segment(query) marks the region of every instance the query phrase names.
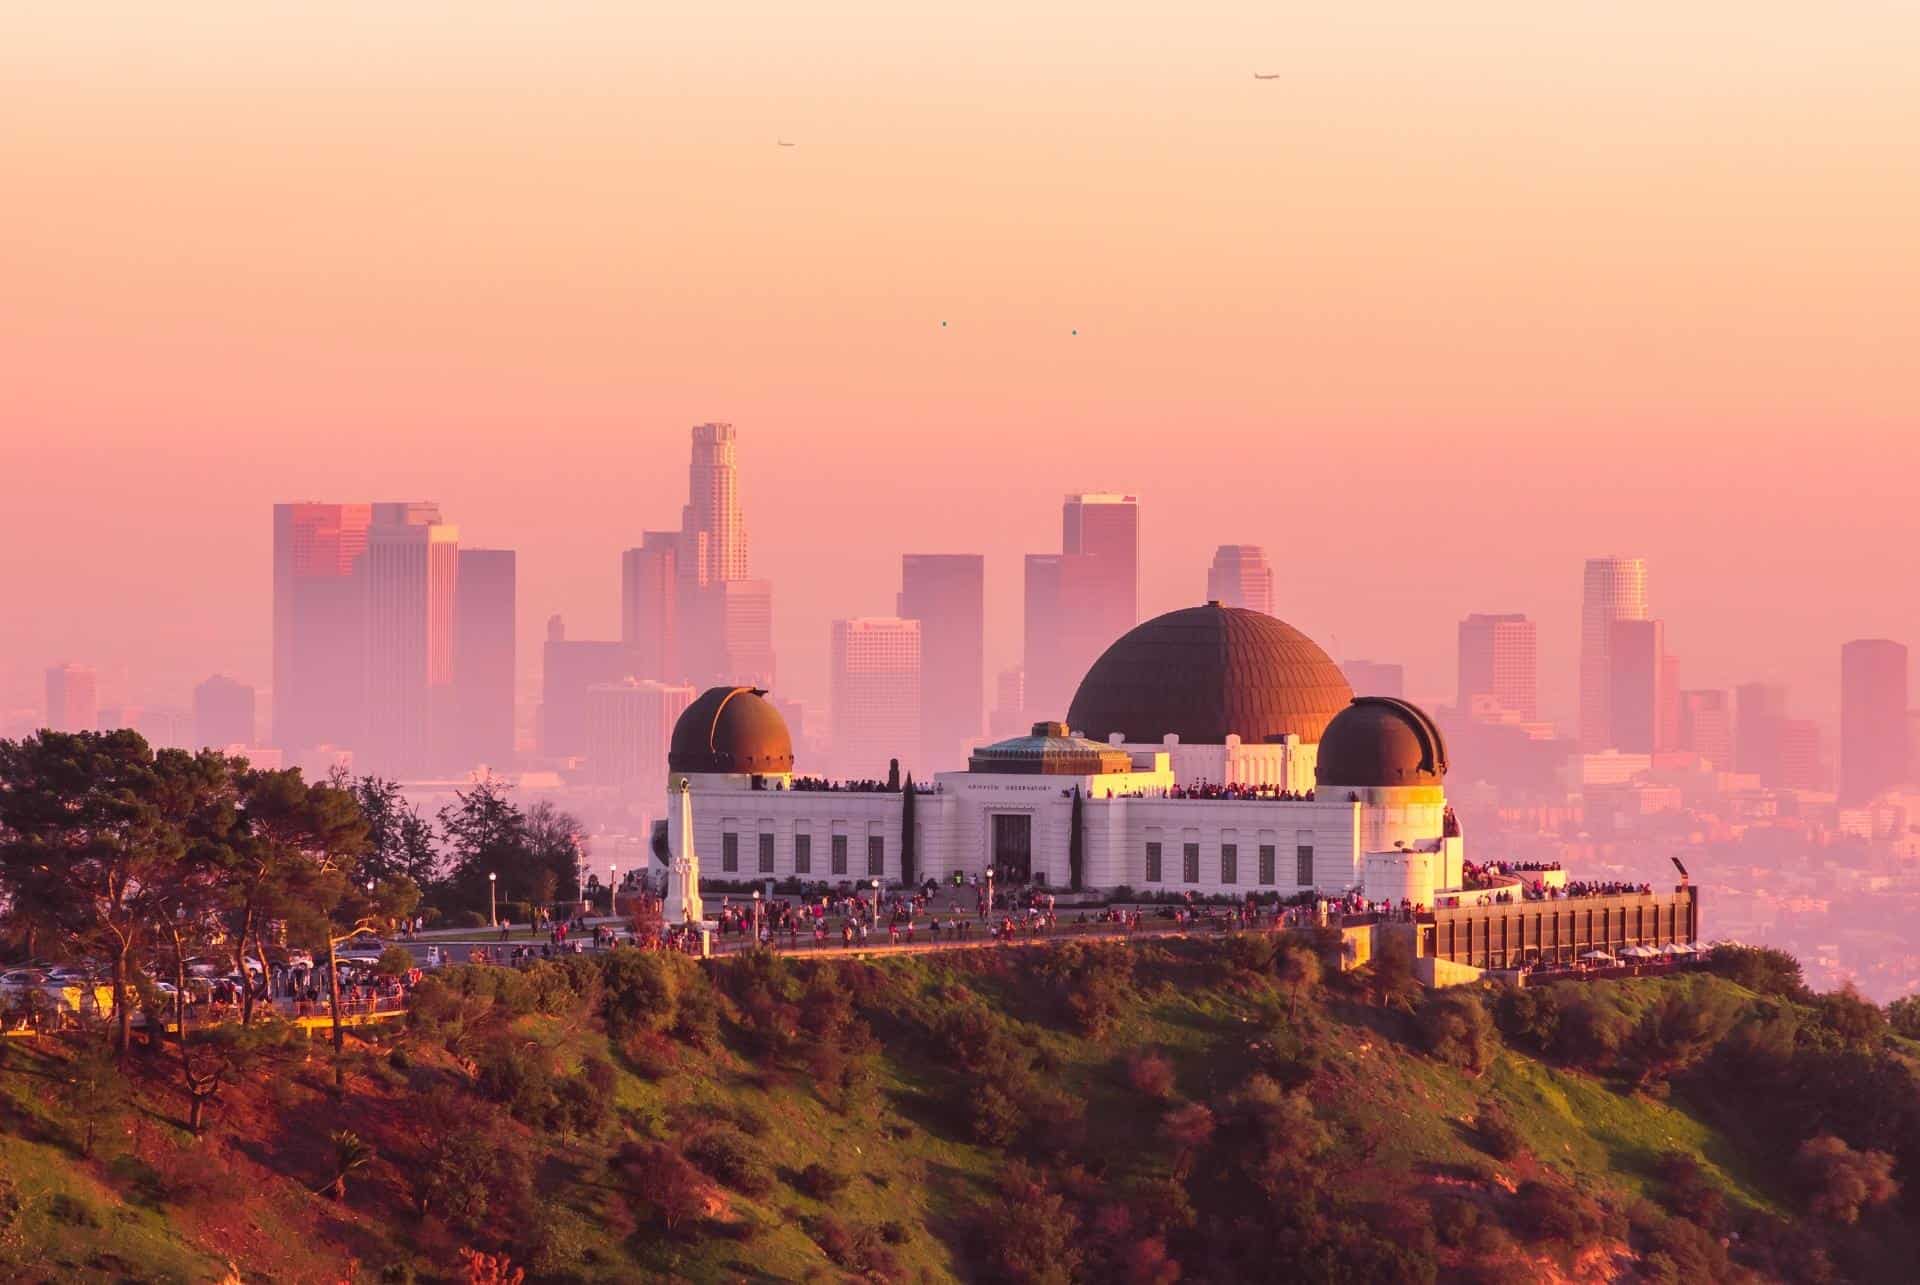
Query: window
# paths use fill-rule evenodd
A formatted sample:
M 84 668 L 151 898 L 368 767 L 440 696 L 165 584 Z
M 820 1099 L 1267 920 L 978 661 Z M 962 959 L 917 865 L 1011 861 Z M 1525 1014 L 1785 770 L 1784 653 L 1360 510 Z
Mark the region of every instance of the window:
M 1220 849 L 1220 882 L 1224 885 L 1232 885 L 1237 883 L 1237 845 L 1227 844 Z
M 1274 885 L 1276 881 L 1276 846 L 1271 844 L 1261 844 L 1258 850 L 1258 880 L 1261 885 Z
M 737 872 L 739 867 L 739 847 L 738 834 L 731 832 L 727 832 L 722 834 L 722 871 L 728 873 Z
M 1296 873 L 1296 883 L 1302 886 L 1310 886 L 1314 884 L 1313 854 L 1314 850 L 1312 844 L 1299 844 L 1296 849 L 1297 868 Z
M 841 834 L 836 834 L 831 837 L 831 871 L 832 875 L 845 876 L 848 872 L 848 836 Z
M 1145 880 L 1150 883 L 1158 883 L 1163 881 L 1162 860 L 1162 845 L 1158 842 L 1147 842 L 1146 847 L 1146 861 Z
M 796 834 L 794 842 L 794 874 L 799 875 L 811 874 L 811 855 L 810 834 Z
M 884 840 L 882 836 L 875 835 L 868 838 L 868 861 L 867 872 L 869 876 L 878 877 L 884 875 Z
M 1199 880 L 1200 845 L 1196 843 L 1189 843 L 1184 845 L 1183 852 L 1183 878 L 1186 883 L 1197 884 Z
M 774 872 L 774 836 L 770 833 L 763 833 L 758 836 L 758 846 L 759 872 L 763 874 L 770 874 Z

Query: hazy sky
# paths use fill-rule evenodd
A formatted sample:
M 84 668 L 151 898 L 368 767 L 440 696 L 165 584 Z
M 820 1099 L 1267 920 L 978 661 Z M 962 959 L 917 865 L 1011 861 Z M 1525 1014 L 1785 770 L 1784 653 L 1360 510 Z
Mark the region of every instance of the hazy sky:
M 783 688 L 821 697 L 830 617 L 891 613 L 901 551 L 983 551 L 989 556 L 990 664 L 1018 656 L 1020 553 L 1056 548 L 1062 491 L 1122 487 L 1142 495 L 1146 610 L 1197 601 L 1214 545 L 1260 542 L 1276 557 L 1280 611 L 1337 655 L 1405 660 L 1415 696 L 1451 696 L 1455 620 L 1469 610 L 1524 610 L 1539 619 L 1548 708 L 1570 708 L 1581 557 L 1640 551 L 1687 686 L 1782 678 L 1809 714 L 1833 705 L 1840 641 L 1880 633 L 1920 643 L 1920 75 L 1920 17 L 1909 2 L 1469 0 L 1300 3 L 724 2 L 666 8 L 616 0 L 20 2 L 0 12 L 0 706 L 38 704 L 42 667 L 70 657 L 102 668 L 106 697 L 176 703 L 208 671 L 267 681 L 270 505 L 275 499 L 437 497 L 471 543 L 519 548 L 525 651 L 555 610 L 583 637 L 616 629 L 618 550 L 679 519 L 690 423 L 725 418 L 739 425 L 756 572 L 775 579 Z

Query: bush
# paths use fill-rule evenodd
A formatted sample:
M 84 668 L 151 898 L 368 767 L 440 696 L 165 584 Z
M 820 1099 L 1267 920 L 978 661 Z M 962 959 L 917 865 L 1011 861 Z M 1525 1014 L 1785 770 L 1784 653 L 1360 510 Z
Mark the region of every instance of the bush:
M 1920 1040 L 1920 995 L 1903 997 L 1892 1002 L 1887 1008 L 1887 1019 L 1893 1031 L 1905 1039 Z
M 1570 1189 L 1557 1189 L 1536 1181 L 1522 1183 L 1516 1194 L 1515 1211 L 1517 1229 L 1531 1240 L 1551 1242 L 1562 1246 L 1579 1247 L 1601 1233 L 1605 1221 L 1598 1207 L 1590 1198 Z
M 1665 992 L 1643 1012 L 1626 1043 L 1624 1054 L 1641 1085 L 1663 1081 L 1703 1060 L 1738 1021 L 1740 1004 L 1733 995 L 1705 978 L 1693 978 L 1685 985 Z M 1867 1005 L 1877 1018 L 1879 1011 Z
M 1796 1000 L 1806 998 L 1807 992 L 1801 966 L 1791 954 L 1774 948 L 1731 945 L 1722 945 L 1715 948 L 1708 957 L 1708 968 L 1713 973 L 1763 995 Z
M 646 1208 L 670 1233 L 702 1213 L 705 1207 L 704 1183 L 700 1174 L 677 1149 L 662 1143 L 629 1143 L 622 1147 L 613 1164 L 626 1180 L 626 1190 L 630 1201 Z
M 629 1032 L 619 1043 L 619 1051 L 622 1058 L 635 1073 L 650 1081 L 663 1080 L 672 1073 L 678 1062 L 677 1048 L 668 1037 L 661 1033 L 647 1030 Z
M 804 1194 L 823 1202 L 830 1199 L 846 1188 L 850 1181 L 847 1177 L 832 1170 L 815 1161 L 807 1165 L 796 1177 L 793 1185 Z
M 1136 1092 L 1155 1101 L 1164 1102 L 1172 1096 L 1174 1087 L 1174 1071 L 1171 1063 L 1165 1055 L 1155 1050 L 1135 1051 L 1128 1056 L 1126 1067 L 1128 1082 Z
M 1551 1053 L 1572 1065 L 1593 1070 L 1612 1065 L 1631 1030 L 1629 1019 L 1615 1006 L 1610 992 L 1572 982 L 1562 982 L 1553 987 L 1558 1017 L 1556 1033 Z
M 713 1179 L 745 1195 L 756 1197 L 765 1194 L 773 1188 L 773 1177 L 747 1137 L 732 1126 L 711 1127 L 695 1138 L 685 1149 L 687 1159 Z
M 601 1013 L 610 1033 L 619 1038 L 640 1030 L 665 1031 L 675 1026 L 681 996 L 685 981 L 686 960 L 677 955 L 656 951 L 618 950 L 606 956 L 601 975 Z
M 1819 1025 L 1837 1045 L 1844 1048 L 1869 1049 L 1882 1043 L 1889 1029 L 1887 1018 L 1880 1008 L 1864 998 L 1849 984 L 1841 990 L 1818 996 L 1814 1003 L 1815 1014 Z
M 1512 1162 L 1525 1150 L 1524 1139 L 1520 1131 L 1506 1111 L 1495 1102 L 1487 1102 L 1482 1105 L 1475 1119 L 1475 1131 L 1481 1146 L 1490 1155 L 1499 1160 Z
M 1838 1224 L 1854 1224 L 1865 1210 L 1885 1204 L 1899 1194 L 1899 1185 L 1892 1176 L 1894 1156 L 1884 1151 L 1856 1151 L 1832 1134 L 1823 1134 L 1803 1142 L 1796 1155 L 1794 1170 L 1812 1214 Z
M 1436 1059 L 1478 1075 L 1490 1064 L 1496 1045 L 1493 1022 L 1479 996 L 1466 988 L 1451 988 L 1430 992 L 1416 1014 L 1423 1046 Z

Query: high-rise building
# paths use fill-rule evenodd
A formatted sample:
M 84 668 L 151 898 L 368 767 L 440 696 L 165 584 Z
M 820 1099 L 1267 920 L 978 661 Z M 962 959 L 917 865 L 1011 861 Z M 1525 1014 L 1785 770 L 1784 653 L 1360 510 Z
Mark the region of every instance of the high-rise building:
M 665 682 L 680 676 L 678 555 L 682 533 L 671 531 L 645 531 L 641 545 L 622 554 L 622 641 L 632 652 L 635 675 Z
M 777 677 L 772 637 L 773 603 L 771 582 L 762 578 L 714 582 L 699 593 L 693 618 L 699 625 L 699 635 L 708 641 L 703 649 L 683 656 L 683 666 L 695 685 L 703 688 L 720 684 L 747 685 L 771 690 Z
M 1399 699 L 1404 697 L 1404 668 L 1401 664 L 1360 659 L 1342 662 L 1341 670 L 1356 695 L 1389 697 Z
M 1789 789 L 1819 791 L 1827 788 L 1828 780 L 1821 752 L 1821 736 L 1819 726 L 1815 721 L 1803 719 L 1783 719 L 1780 725 L 1778 742 L 1779 758 L 1777 785 Z
M 1024 722 L 1025 706 L 1025 670 L 1018 666 L 1000 670 L 996 677 L 994 703 L 990 716 L 989 731 L 995 739 L 1017 735 L 1026 730 L 1028 725 Z
M 1584 568 L 1580 668 L 1580 743 L 1583 750 L 1592 751 L 1608 747 L 1613 723 L 1608 688 L 1611 672 L 1609 653 L 1613 623 L 1622 620 L 1645 620 L 1649 618 L 1645 561 L 1641 558 L 1615 555 L 1587 560 Z
M 454 628 L 459 564 L 457 528 L 442 521 L 436 504 L 410 503 L 374 504 L 363 571 L 366 608 L 366 734 L 355 763 L 380 774 L 404 777 L 426 775 L 444 769 L 443 751 L 454 722 Z
M 514 763 L 515 741 L 517 558 L 513 550 L 459 549 L 456 593 L 454 676 L 457 730 L 445 759 L 455 769 L 483 765 L 502 772 Z
M 884 777 L 890 759 L 902 757 L 904 767 L 913 767 L 909 754 L 920 743 L 921 622 L 896 618 L 855 618 L 832 622 L 830 660 L 834 763 L 843 774 L 859 777 Z
M 693 687 L 628 678 L 616 683 L 594 684 L 587 691 L 587 772 L 593 783 L 623 790 L 634 797 L 650 799 L 665 790 L 668 749 L 675 721 L 697 695 Z
M 592 688 L 620 683 L 630 676 L 631 656 L 622 642 L 566 639 L 563 619 L 556 615 L 549 620 L 542 658 L 542 693 L 537 738 L 541 754 L 551 759 L 584 756 L 589 754 Z
M 1030 554 L 1024 560 L 1025 633 L 1023 655 L 1025 701 L 1036 719 L 1063 720 L 1074 693 L 1091 664 L 1116 638 L 1104 613 L 1096 605 L 1102 584 L 1095 558 L 1086 555 Z
M 1226 606 L 1254 610 L 1270 615 L 1274 614 L 1274 582 L 1272 569 L 1260 545 L 1223 545 L 1218 547 L 1208 572 L 1206 598 Z
M 226 749 L 233 746 L 252 747 L 255 743 L 256 700 L 254 687 L 222 675 L 214 675 L 196 685 L 193 691 L 193 738 L 196 748 Z
M 61 732 L 95 731 L 99 718 L 96 673 L 91 667 L 68 663 L 48 668 L 45 675 L 46 728 Z
M 921 769 L 929 771 L 960 767 L 967 746 L 982 735 L 984 716 L 984 558 L 977 554 L 903 554 L 901 588 L 896 603 L 898 617 L 920 621 L 920 673 Z
M 1839 794 L 1842 802 L 1861 803 L 1908 779 L 1909 753 L 1907 718 L 1909 703 L 1909 660 L 1907 646 L 1884 638 L 1848 641 L 1841 649 L 1841 706 Z
M 1458 680 L 1456 705 L 1462 717 L 1472 717 L 1478 702 L 1517 717 L 1522 724 L 1538 722 L 1538 657 L 1536 624 L 1523 614 L 1475 614 L 1462 619 L 1458 631 Z
M 1656 620 L 1623 619 L 1613 622 L 1609 639 L 1608 703 L 1611 721 L 1608 745 L 1625 753 L 1659 753 L 1670 747 L 1663 737 L 1669 729 L 1666 711 L 1671 703 L 1666 686 L 1670 670 L 1666 663 L 1664 622 Z
M 1771 786 L 1779 783 L 1782 729 L 1787 719 L 1787 689 L 1782 685 L 1754 682 L 1738 685 L 1735 692 L 1734 772 L 1758 776 L 1763 784 Z
M 321 744 L 344 746 L 358 744 L 365 730 L 366 703 L 364 586 L 360 578 L 373 512 L 373 505 L 304 502 L 275 504 L 273 511 L 273 744 L 294 751 Z
M 1102 648 L 1138 624 L 1138 500 L 1132 495 L 1087 492 L 1067 495 L 1062 508 L 1062 554 L 1092 558 L 1093 593 L 1089 607 L 1101 617 L 1100 629 L 1106 636 Z
M 772 638 L 772 587 L 770 581 L 750 579 L 747 540 L 738 479 L 736 430 L 729 424 L 708 423 L 693 427 L 689 495 L 675 552 L 675 567 L 680 587 L 677 615 L 679 668 L 699 686 L 735 683 L 771 688 L 776 675 Z
M 1679 693 L 1680 723 L 1677 747 L 1696 755 L 1714 771 L 1724 772 L 1733 770 L 1733 711 L 1726 691 L 1714 689 L 1696 689 Z
M 689 473 L 689 501 L 683 513 L 682 536 L 689 539 L 691 556 L 680 572 L 700 583 L 745 579 L 749 576 L 747 539 L 740 498 L 737 462 L 737 434 L 732 424 L 704 423 L 692 428 L 692 452 Z

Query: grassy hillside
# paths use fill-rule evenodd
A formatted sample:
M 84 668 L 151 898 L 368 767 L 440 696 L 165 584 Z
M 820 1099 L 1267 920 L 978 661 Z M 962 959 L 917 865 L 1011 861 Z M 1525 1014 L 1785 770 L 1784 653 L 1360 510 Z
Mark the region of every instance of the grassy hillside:
M 1856 1033 L 1811 997 L 1764 996 L 1726 979 L 1601 984 L 1599 1019 L 1568 993 L 1551 1021 L 1495 993 L 1423 999 L 1390 974 L 1320 980 L 1268 941 L 1241 939 L 793 964 L 766 958 L 711 965 L 629 952 L 619 963 L 456 970 L 418 996 L 409 1027 L 349 1048 L 344 1088 L 335 1091 L 330 1051 L 289 1032 L 221 1048 L 233 1069 L 203 1138 L 188 1134 L 173 1047 L 135 1053 L 122 1091 L 74 1040 L 8 1040 L 0 1081 L 0 1275 L 10 1280 L 469 1280 L 465 1248 L 504 1255 L 532 1279 L 557 1281 L 1383 1279 L 1898 1279 L 1920 1248 L 1900 1183 L 1913 1151 L 1913 1062 L 1884 1028 Z M 1815 1080 L 1845 1086 L 1865 1075 L 1886 1100 L 1862 1121 Z M 1845 1138 L 1838 1160 L 1799 1150 L 1821 1132 Z M 327 1190 L 345 1166 L 345 1199 Z

